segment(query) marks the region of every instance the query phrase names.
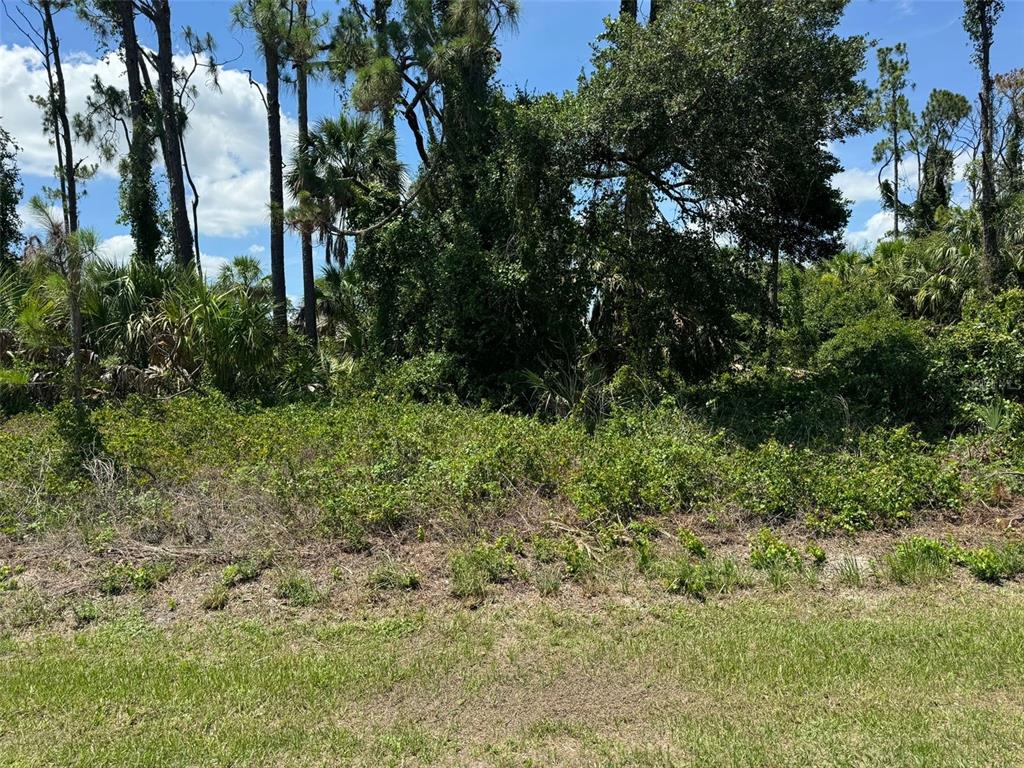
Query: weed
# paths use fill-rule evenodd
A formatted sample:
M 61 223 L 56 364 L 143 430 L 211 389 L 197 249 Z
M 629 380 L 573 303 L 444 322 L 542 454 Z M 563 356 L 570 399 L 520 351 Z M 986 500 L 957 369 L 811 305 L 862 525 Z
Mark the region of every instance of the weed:
M 886 557 L 886 564 L 889 578 L 895 583 L 904 585 L 913 584 L 924 584 L 947 577 L 951 568 L 951 559 L 950 548 L 941 542 L 921 536 L 914 536 L 896 546 L 893 552 Z
M 170 575 L 172 569 L 170 564 L 165 562 L 152 563 L 135 566 L 129 563 L 119 563 L 109 566 L 101 577 L 99 587 L 101 592 L 108 595 L 118 595 L 133 591 L 144 592 L 149 592 Z
M 392 559 L 388 559 L 373 569 L 369 577 L 369 584 L 371 588 L 378 590 L 402 590 L 411 591 L 419 588 L 421 581 L 419 574 L 407 566 Z
M 827 557 L 825 550 L 820 545 L 815 542 L 811 542 L 806 545 L 805 551 L 811 558 L 814 564 L 819 567 L 823 566 L 825 564 Z
M 283 600 L 292 605 L 303 607 L 307 607 L 323 602 L 326 596 L 316 588 L 311 579 L 305 575 L 294 571 L 284 573 L 276 585 L 274 592 L 275 597 Z
M 1005 579 L 1011 579 L 1024 572 L 1024 547 L 1014 544 L 1010 544 L 1002 547 L 985 546 L 978 549 L 965 551 L 960 554 L 959 561 L 968 568 L 971 574 L 980 580 L 995 583 L 999 582 Z
M 561 558 L 561 546 L 559 541 L 552 537 L 540 535 L 535 535 L 531 541 L 534 556 L 539 562 L 548 564 L 556 562 Z
M 847 556 L 842 559 L 837 566 L 836 577 L 837 582 L 844 586 L 852 588 L 859 588 L 863 586 L 864 582 L 864 575 L 859 562 L 855 557 Z
M 685 550 L 695 557 L 702 559 L 706 558 L 708 554 L 707 546 L 692 532 L 685 528 L 681 528 L 678 533 L 679 540 Z
M 76 627 L 81 628 L 96 621 L 99 617 L 99 610 L 95 602 L 88 600 L 84 600 L 76 603 L 72 606 L 72 613 Z
M 595 571 L 596 563 L 589 549 L 572 539 L 566 539 L 563 546 L 563 555 L 565 562 L 566 573 L 575 580 L 583 580 L 591 577 Z
M 761 528 L 753 538 L 751 542 L 750 553 L 750 561 L 754 568 L 767 571 L 791 571 L 802 570 L 803 564 L 799 551 L 790 545 L 784 542 L 768 528 Z
M 204 595 L 201 601 L 201 607 L 207 611 L 218 611 L 223 610 L 227 606 L 230 596 L 229 587 L 222 583 L 214 585 L 211 590 Z
M 522 552 L 522 542 L 516 537 L 500 537 L 492 544 L 483 542 L 470 549 L 460 552 L 453 556 L 450 566 L 452 582 L 451 591 L 454 596 L 462 598 L 482 598 L 486 593 L 488 585 L 508 581 L 519 573 L 515 555 Z
M 18 581 L 14 576 L 21 571 L 7 564 L 0 564 L 0 592 L 17 590 L 18 586 Z
M 701 600 L 710 595 L 725 595 L 737 589 L 750 587 L 751 581 L 748 575 L 743 572 L 735 560 L 728 558 L 695 562 L 688 556 L 683 556 L 664 563 L 661 567 L 662 574 L 666 580 L 666 586 L 669 592 L 675 594 L 683 594 Z
M 254 554 L 243 560 L 227 565 L 222 572 L 221 583 L 226 587 L 231 587 L 258 579 L 262 573 L 273 564 L 273 553 L 268 550 Z
M 540 595 L 546 597 L 556 594 L 560 591 L 562 584 L 562 570 L 555 566 L 549 564 L 537 569 L 534 573 L 534 582 Z

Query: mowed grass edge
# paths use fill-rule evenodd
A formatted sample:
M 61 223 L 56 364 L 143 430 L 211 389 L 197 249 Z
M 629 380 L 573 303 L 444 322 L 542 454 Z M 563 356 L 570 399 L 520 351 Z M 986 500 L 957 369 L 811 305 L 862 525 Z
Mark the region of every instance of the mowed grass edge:
M 553 608 L 541 602 L 487 606 L 481 610 L 433 609 L 340 622 L 266 623 L 218 617 L 198 625 L 158 627 L 142 619 L 123 619 L 72 634 L 41 633 L 0 639 L 0 752 L 5 766 L 397 766 L 424 765 L 551 766 L 790 765 L 987 766 L 1024 764 L 1024 636 L 1024 596 L 1015 590 L 988 592 L 972 587 L 950 593 L 901 591 L 866 597 L 783 595 L 706 604 L 666 604 L 640 610 L 606 603 L 584 609 Z

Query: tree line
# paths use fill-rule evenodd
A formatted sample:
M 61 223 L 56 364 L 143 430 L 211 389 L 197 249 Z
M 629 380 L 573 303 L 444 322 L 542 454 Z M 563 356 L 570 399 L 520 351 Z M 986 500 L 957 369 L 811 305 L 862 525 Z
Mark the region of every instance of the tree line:
M 888 281 L 895 300 L 921 308 L 920 293 L 931 294 L 937 319 L 955 318 L 967 295 L 991 296 L 1019 280 L 1024 262 L 1020 217 L 1024 160 L 1024 72 L 992 73 L 990 55 L 1003 5 L 999 0 L 964 0 L 963 21 L 981 82 L 977 99 L 935 88 L 920 115 L 909 108 L 910 68 L 905 45 L 877 48 L 878 87 L 870 89 L 863 78 L 870 42 L 837 31 L 847 0 L 624 1 L 594 45 L 591 68 L 572 91 L 560 95 L 507 92 L 497 83 L 501 36 L 514 30 L 519 11 L 515 0 L 350 0 L 318 12 L 307 0 L 242 0 L 231 7 L 231 24 L 245 32 L 265 65 L 259 89 L 268 124 L 270 276 L 242 258 L 220 275 L 197 279 L 202 205 L 188 160 L 189 114 L 200 70 L 216 83 L 216 50 L 211 35 L 174 27 L 170 0 L 33 0 L 6 13 L 41 55 L 49 88 L 36 99 L 55 153 L 57 218 L 36 203 L 47 234 L 24 240 L 17 216 L 19 185 L 13 142 L 4 134 L 2 224 L 9 326 L 38 298 L 39 265 L 65 278 L 76 392 L 85 366 L 101 379 L 105 357 L 140 372 L 164 365 L 191 379 L 205 364 L 227 388 L 264 388 L 251 366 L 328 354 L 336 360 L 380 361 L 436 355 L 456 390 L 485 397 L 514 398 L 527 382 L 564 369 L 697 378 L 716 372 L 746 349 L 779 363 L 773 342 L 786 324 L 785 275 L 841 255 L 850 207 L 832 181 L 842 166 L 829 147 L 871 129 L 883 135 L 875 149 L 881 204 L 894 216 L 884 268 L 905 273 Z M 136 243 L 130 265 L 89 266 L 95 238 L 80 232 L 77 199 L 96 167 L 76 158 L 74 136 L 120 169 L 120 216 Z M 126 68 L 123 83 L 94 82 L 84 113 L 69 114 L 56 16 L 71 13 L 94 34 L 98 50 L 116 52 Z M 285 231 L 300 236 L 302 303 L 289 314 L 285 276 Z M 310 81 L 326 82 L 345 98 L 342 113 L 310 123 Z M 286 147 L 280 132 L 283 103 L 298 114 L 298 140 Z M 953 202 L 956 169 L 964 167 L 972 202 L 964 208 Z M 8 368 L 34 364 L 11 343 Z M 399 157 L 397 135 L 410 136 L 414 157 Z M 187 66 L 175 62 L 175 40 L 185 43 Z M 155 51 L 139 42 L 142 27 L 157 41 Z

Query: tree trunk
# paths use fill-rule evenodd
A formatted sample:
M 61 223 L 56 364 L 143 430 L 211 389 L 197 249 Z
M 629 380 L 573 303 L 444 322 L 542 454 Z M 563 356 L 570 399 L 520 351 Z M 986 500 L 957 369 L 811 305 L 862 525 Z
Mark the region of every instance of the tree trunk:
M 136 248 L 136 257 L 148 264 L 155 263 L 161 237 L 152 182 L 153 139 L 150 111 L 147 106 L 139 70 L 139 49 L 135 25 L 135 13 L 133 3 L 129 0 L 120 0 L 117 4 L 127 74 L 130 116 L 132 121 L 132 131 L 128 162 L 129 168 L 128 189 L 126 205 L 132 233 Z
M 67 111 L 66 91 L 59 51 L 59 41 L 55 30 L 50 0 L 43 0 L 42 5 L 44 16 L 44 31 L 49 40 L 57 89 L 55 110 L 60 124 L 61 136 L 54 136 L 55 142 L 63 142 L 63 167 L 60 172 L 65 176 L 67 208 L 65 212 L 67 230 L 64 246 L 68 260 L 69 296 L 69 311 L 72 335 L 73 377 L 73 397 L 76 405 L 80 405 L 82 397 L 83 361 L 82 346 L 82 324 L 80 304 L 81 262 L 76 243 L 68 243 L 68 238 L 73 238 L 78 229 L 77 192 L 70 127 Z
M 630 19 L 636 22 L 638 13 L 638 0 L 620 0 L 619 20 Z
M 981 187 L 980 214 L 982 229 L 982 281 L 986 292 L 992 293 L 1000 277 L 998 247 L 995 220 L 995 194 L 993 144 L 993 82 L 990 67 L 990 51 L 993 39 L 992 18 L 987 8 L 980 13 L 980 61 L 982 88 L 980 95 L 982 142 Z
M 313 259 L 312 233 L 307 223 L 303 224 L 301 235 L 301 255 L 303 278 L 304 327 L 307 337 L 315 344 L 317 340 L 316 292 Z M 303 52 L 296 65 L 298 114 L 298 149 L 299 175 L 304 181 L 307 177 L 308 139 L 308 63 Z M 298 0 L 299 25 L 304 28 L 307 21 L 307 0 Z
M 896 106 L 897 102 L 897 91 L 893 89 L 892 97 L 893 109 L 893 117 L 891 126 L 892 130 L 893 154 L 893 202 L 894 224 L 894 238 L 898 239 L 900 235 L 899 224 L 899 173 L 900 153 L 898 143 L 898 110 Z
M 277 40 L 264 37 L 263 44 L 266 69 L 268 133 L 268 150 L 270 169 L 270 252 L 274 323 L 279 333 L 284 334 L 287 328 L 287 304 L 284 268 L 284 225 L 283 170 L 279 96 L 280 76 Z
M 780 248 L 777 242 L 772 246 L 769 285 L 769 319 L 771 326 L 778 329 L 781 325 L 781 319 L 779 309 L 779 286 L 780 264 Z
M 57 88 L 55 111 L 60 125 L 61 137 L 55 136 L 55 141 L 63 141 L 63 160 L 64 166 L 61 171 L 65 178 L 67 201 L 66 221 L 69 234 L 78 231 L 77 192 L 70 125 L 68 117 L 65 84 L 59 50 L 59 40 L 55 31 L 50 0 L 43 0 L 42 5 L 44 13 L 44 24 L 52 55 Z
M 649 16 L 648 21 L 649 25 L 653 25 L 660 16 L 665 0 L 651 0 Z
M 187 209 L 180 144 L 181 138 L 176 106 L 171 25 L 171 13 L 169 0 L 156 0 L 154 7 L 155 13 L 152 18 L 157 34 L 157 64 L 158 84 L 164 132 L 164 147 L 174 238 L 175 259 L 182 264 L 195 263 L 194 245 Z
M 60 121 L 58 114 L 58 104 L 56 94 L 56 85 L 53 72 L 52 55 L 48 31 L 44 22 L 42 41 L 44 52 L 44 62 L 48 85 L 50 127 L 53 137 L 53 143 L 56 150 L 59 186 L 65 233 L 71 229 L 68 214 L 68 197 L 64 171 L 65 167 L 64 163 L 63 144 Z

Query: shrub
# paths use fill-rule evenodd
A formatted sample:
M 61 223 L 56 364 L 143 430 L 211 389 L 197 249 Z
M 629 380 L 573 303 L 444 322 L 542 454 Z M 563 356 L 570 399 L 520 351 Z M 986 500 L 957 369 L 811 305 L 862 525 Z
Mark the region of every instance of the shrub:
M 1024 289 L 1017 288 L 1002 292 L 988 302 L 969 304 L 962 322 L 948 326 L 938 335 L 932 374 L 933 380 L 946 391 L 952 401 L 961 404 L 961 420 L 971 421 L 971 411 L 978 405 L 989 404 L 1000 398 L 1024 400 Z
M 767 571 L 778 570 L 802 570 L 803 564 L 801 556 L 798 550 L 783 541 L 768 528 L 762 527 L 752 539 L 750 550 L 750 561 L 754 568 Z
M 893 552 L 885 558 L 890 578 L 896 583 L 904 585 L 915 584 L 925 584 L 948 576 L 952 560 L 950 548 L 941 542 L 921 536 L 914 536 L 896 546 Z
M 959 508 L 963 492 L 957 468 L 943 465 L 926 444 L 904 427 L 894 430 L 876 429 L 859 436 L 856 452 L 845 452 L 819 458 L 813 467 L 807 468 L 811 511 L 806 519 L 812 528 L 825 531 L 839 529 L 853 532 L 903 523 L 916 511 L 929 508 Z
M 929 415 L 931 393 L 925 384 L 930 363 L 927 337 L 919 323 L 899 318 L 884 312 L 876 312 L 840 329 L 833 338 L 823 344 L 814 357 L 813 364 L 840 393 L 853 403 L 890 411 L 899 418 L 914 418 Z

